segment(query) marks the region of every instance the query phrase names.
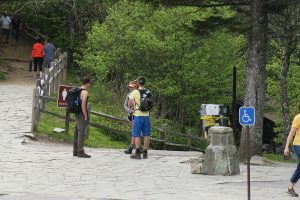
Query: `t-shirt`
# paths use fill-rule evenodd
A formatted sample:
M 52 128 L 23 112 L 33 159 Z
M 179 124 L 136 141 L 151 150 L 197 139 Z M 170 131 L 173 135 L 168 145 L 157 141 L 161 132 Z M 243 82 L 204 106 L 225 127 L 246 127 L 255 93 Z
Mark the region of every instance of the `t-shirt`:
M 135 113 L 134 111 L 134 116 L 150 116 L 149 113 L 150 112 L 143 112 L 139 110 L 140 105 L 140 101 L 141 97 L 139 90 L 134 90 L 130 96 L 129 98 L 134 101 L 134 107 Z M 142 89 L 144 88 L 140 88 L 138 89 Z
M 208 126 L 214 126 L 215 124 L 216 117 L 214 117 L 210 115 L 204 115 L 206 116 L 202 116 L 201 119 L 204 120 L 206 128 Z
M 132 93 L 132 91 L 131 91 L 127 94 L 124 104 L 124 108 L 128 114 L 131 114 L 133 110 L 132 109 L 128 107 L 128 104 L 129 98 Z
M 292 128 L 296 128 L 297 129 L 296 132 L 293 143 L 293 145 L 300 145 L 300 114 L 296 115 L 294 119 L 292 124 Z
M 45 60 L 53 61 L 55 58 L 55 54 L 56 50 L 55 46 L 51 43 L 47 43 L 44 47 L 44 56 Z
M 9 16 L 4 17 L 3 15 L 0 19 L 0 21 L 2 25 L 2 29 L 9 29 L 9 26 L 11 22 L 11 20 Z
M 20 19 L 17 19 L 13 18 L 11 24 L 12 22 L 12 28 L 15 30 L 19 31 L 21 26 L 21 22 Z

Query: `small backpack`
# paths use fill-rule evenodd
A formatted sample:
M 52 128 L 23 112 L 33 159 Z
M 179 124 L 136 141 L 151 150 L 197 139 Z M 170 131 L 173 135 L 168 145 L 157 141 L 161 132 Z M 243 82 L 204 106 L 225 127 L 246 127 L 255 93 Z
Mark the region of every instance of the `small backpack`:
M 68 93 L 66 99 L 67 104 L 68 102 L 68 106 L 67 110 L 69 113 L 73 113 L 78 114 L 82 112 L 82 110 L 81 106 L 82 100 L 80 98 L 81 91 L 83 90 L 82 88 L 74 87 Z
M 153 108 L 154 104 L 152 98 L 153 97 L 149 90 L 145 89 L 141 90 L 139 90 L 141 98 L 140 97 L 140 102 L 139 109 L 140 111 L 145 112 L 149 111 Z

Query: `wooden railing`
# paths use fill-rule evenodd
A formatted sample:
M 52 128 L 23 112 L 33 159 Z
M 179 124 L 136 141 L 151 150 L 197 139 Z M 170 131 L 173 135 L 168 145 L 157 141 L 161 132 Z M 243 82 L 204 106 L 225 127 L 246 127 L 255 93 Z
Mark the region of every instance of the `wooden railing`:
M 67 64 L 67 56 L 65 52 L 59 59 L 52 63 L 50 69 L 46 72 L 40 74 L 41 78 L 37 80 L 37 84 L 36 87 L 33 91 L 32 125 L 32 132 L 37 131 L 41 113 L 49 115 L 65 120 L 65 134 L 69 134 L 69 127 L 70 123 L 75 121 L 66 110 L 64 115 L 46 109 L 47 102 L 57 102 L 57 98 L 51 97 L 57 91 L 59 86 L 66 80 L 67 70 L 66 72 Z M 191 129 L 186 132 L 188 133 L 176 133 L 168 131 L 166 125 L 162 125 L 161 127 L 152 126 L 152 131 L 158 133 L 158 138 L 151 138 L 151 144 L 156 144 L 157 148 L 166 150 L 169 149 L 174 149 L 204 151 L 204 150 L 197 147 L 193 146 L 193 141 L 197 140 L 198 141 L 207 142 L 203 140 L 205 139 L 192 135 Z M 128 127 L 128 120 L 124 118 L 117 117 L 91 110 L 91 106 L 89 103 L 88 107 L 88 111 L 91 117 L 90 126 L 93 127 L 98 128 L 113 134 L 122 135 L 126 137 L 130 137 L 131 133 Z M 175 136 L 185 138 L 186 144 L 181 144 L 172 142 L 167 138 Z M 96 118 L 102 118 L 114 125 L 109 126 L 98 123 L 102 120 L 97 120 L 97 123 L 91 120 Z M 87 128 L 87 137 L 89 134 Z

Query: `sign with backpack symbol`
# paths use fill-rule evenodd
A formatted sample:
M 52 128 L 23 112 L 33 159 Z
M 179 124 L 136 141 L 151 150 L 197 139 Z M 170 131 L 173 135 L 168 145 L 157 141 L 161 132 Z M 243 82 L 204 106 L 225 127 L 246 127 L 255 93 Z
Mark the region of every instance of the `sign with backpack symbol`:
M 141 89 L 143 90 L 139 90 L 141 98 L 140 102 L 139 109 L 140 111 L 145 112 L 150 111 L 153 107 L 154 105 L 152 97 L 153 97 L 150 91 L 146 89 Z

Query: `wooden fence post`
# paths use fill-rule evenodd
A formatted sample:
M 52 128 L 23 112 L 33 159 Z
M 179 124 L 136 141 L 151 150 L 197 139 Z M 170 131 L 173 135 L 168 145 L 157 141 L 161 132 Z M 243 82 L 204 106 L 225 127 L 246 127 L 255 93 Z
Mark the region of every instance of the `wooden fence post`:
M 54 80 L 54 92 L 57 92 L 58 88 L 58 83 L 59 85 L 58 81 L 58 77 L 59 65 L 58 59 L 55 59 L 54 71 L 53 75 L 54 79 L 53 82 Z
M 65 134 L 68 134 L 69 132 L 70 117 L 70 114 L 67 110 L 66 108 L 66 113 L 65 128 Z
M 37 124 L 36 126 L 37 120 L 36 112 L 37 106 L 37 89 L 35 88 L 33 89 L 33 93 L 32 108 L 32 121 L 31 132 L 37 131 L 36 130 Z
M 167 125 L 166 124 L 162 124 L 161 128 L 162 130 L 160 133 L 160 140 L 162 140 L 162 147 L 165 151 L 166 149 L 166 141 L 167 129 Z
M 67 79 L 67 66 L 68 68 L 67 64 L 68 56 L 67 52 L 64 52 L 63 61 L 62 59 L 63 65 L 63 81 L 65 82 Z
M 189 150 L 190 151 L 191 151 L 192 143 L 192 134 L 191 129 L 188 129 L 187 132 L 187 143 Z
M 90 121 L 91 115 L 91 104 L 88 104 L 87 107 L 89 121 Z M 89 124 L 86 128 L 85 133 L 86 138 L 88 139 L 89 137 L 89 131 L 90 127 Z

